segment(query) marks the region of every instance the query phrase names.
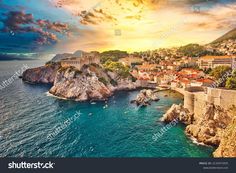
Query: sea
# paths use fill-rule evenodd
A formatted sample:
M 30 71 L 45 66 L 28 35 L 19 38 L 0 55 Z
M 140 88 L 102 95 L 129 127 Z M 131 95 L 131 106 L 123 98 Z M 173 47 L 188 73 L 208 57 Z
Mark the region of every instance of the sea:
M 183 98 L 180 94 L 168 91 L 163 91 L 158 93 L 160 100 L 159 102 L 153 102 L 149 107 L 139 107 L 129 102 L 135 98 L 139 91 L 125 91 L 117 92 L 106 102 L 78 102 L 70 100 L 65 100 L 50 96 L 48 92 L 51 86 L 49 85 L 38 85 L 26 83 L 19 78 L 12 78 L 14 74 L 25 66 L 31 67 L 37 67 L 44 64 L 45 60 L 28 60 L 18 61 L 0 61 L 0 84 L 6 80 L 11 78 L 11 82 L 0 90 L 0 157 L 70 157 L 109 158 L 116 157 L 120 158 L 127 157 L 147 157 L 151 158 L 162 157 L 174 158 L 185 157 L 212 157 L 213 147 L 196 144 L 188 137 L 184 133 L 185 126 L 181 124 L 174 125 L 167 128 L 166 124 L 159 121 L 162 116 L 173 104 L 178 104 L 183 103 Z M 159 134 L 158 138 L 154 138 L 155 134 Z

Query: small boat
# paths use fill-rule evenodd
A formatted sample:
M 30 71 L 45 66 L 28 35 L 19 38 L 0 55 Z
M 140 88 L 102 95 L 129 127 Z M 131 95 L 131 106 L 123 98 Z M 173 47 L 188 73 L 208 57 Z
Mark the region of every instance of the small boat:
M 91 102 L 92 103 L 89 103 L 93 105 L 97 103 L 95 102 Z
M 90 113 L 88 115 L 90 116 L 94 114 Z
M 108 107 L 107 103 L 103 108 L 104 109 L 108 108 Z

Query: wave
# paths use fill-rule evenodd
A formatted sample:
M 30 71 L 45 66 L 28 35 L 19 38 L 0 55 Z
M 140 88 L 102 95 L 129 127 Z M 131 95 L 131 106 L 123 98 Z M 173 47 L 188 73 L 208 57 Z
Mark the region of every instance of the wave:
M 199 145 L 200 146 L 209 146 L 209 145 L 202 143 L 204 142 L 200 142 L 197 140 L 198 139 L 192 136 L 189 136 L 190 140 L 195 144 Z
M 52 97 L 63 100 L 70 100 L 63 97 L 56 96 L 50 93 L 48 92 L 50 91 L 46 92 L 46 96 L 51 97 Z

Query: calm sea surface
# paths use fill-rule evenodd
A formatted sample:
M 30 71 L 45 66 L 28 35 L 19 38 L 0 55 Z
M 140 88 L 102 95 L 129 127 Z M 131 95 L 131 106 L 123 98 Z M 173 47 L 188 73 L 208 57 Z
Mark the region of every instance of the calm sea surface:
M 173 103 L 182 103 L 183 101 L 181 96 L 175 93 L 163 92 L 159 92 L 160 101 L 152 104 L 151 106 L 144 108 L 138 108 L 129 102 L 136 97 L 138 91 L 122 92 L 117 92 L 107 103 L 101 102 L 94 104 L 63 100 L 47 96 L 47 92 L 51 87 L 47 85 L 31 85 L 23 82 L 17 78 L 12 84 L 0 91 L 0 157 L 98 157 L 211 157 L 211 154 L 214 149 L 210 147 L 195 145 L 184 133 L 184 126 L 180 125 L 173 127 L 169 130 L 160 138 L 156 141 L 152 140 L 152 136 L 160 131 L 165 125 L 158 120 Z M 36 60 L 34 61 L 0 61 L 0 83 L 14 75 L 15 71 L 20 70 L 24 64 L 33 67 L 44 65 L 43 61 Z M 79 117 L 72 119 L 79 110 L 81 114 Z M 54 132 L 59 126 L 61 129 L 58 134 Z M 50 134 L 54 134 L 53 138 L 49 139 L 46 137 Z M 67 126 L 61 126 L 68 120 Z M 167 93 L 168 97 L 164 97 Z

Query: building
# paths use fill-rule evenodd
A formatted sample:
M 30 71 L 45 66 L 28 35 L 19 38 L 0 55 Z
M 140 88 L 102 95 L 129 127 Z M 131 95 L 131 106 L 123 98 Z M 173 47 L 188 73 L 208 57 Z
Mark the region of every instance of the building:
M 125 66 L 132 66 L 141 64 L 145 61 L 141 58 L 132 56 L 128 56 L 130 57 L 122 58 L 118 61 L 123 64 Z
M 204 56 L 198 59 L 197 63 L 199 67 L 199 68 L 203 69 L 214 68 L 218 66 L 230 66 L 231 68 L 235 67 L 236 63 L 236 56 L 230 56 L 226 55 L 228 56 Z
M 93 53 L 83 53 L 81 57 L 72 57 L 65 59 L 61 61 L 61 66 L 64 67 L 69 67 L 71 66 L 77 68 L 79 70 L 84 66 L 82 65 L 96 64 L 100 64 L 100 58 L 97 54 Z
M 200 86 L 208 87 L 213 86 L 214 82 L 213 80 L 206 78 L 201 78 L 203 79 L 198 79 L 194 81 L 191 81 L 190 86 L 195 87 L 202 87 Z
M 141 65 L 137 65 L 136 68 L 137 68 L 139 72 L 149 72 L 158 71 L 158 65 L 156 64 L 151 64 L 145 63 Z

